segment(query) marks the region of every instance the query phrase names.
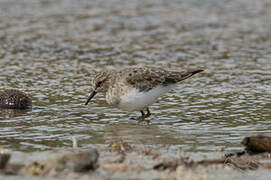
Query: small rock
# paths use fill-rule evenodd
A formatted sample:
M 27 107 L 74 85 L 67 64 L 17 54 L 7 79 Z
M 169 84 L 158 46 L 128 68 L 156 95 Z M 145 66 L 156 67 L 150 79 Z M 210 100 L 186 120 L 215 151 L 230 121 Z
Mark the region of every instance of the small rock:
M 271 137 L 262 135 L 252 135 L 254 136 L 246 137 L 244 138 L 241 143 L 246 147 L 245 150 L 247 152 L 250 154 L 262 153 L 267 152 L 271 153 Z
M 7 165 L 9 160 L 11 156 L 11 152 L 8 150 L 4 149 L 0 149 L 0 169 L 5 169 L 6 165 Z
M 227 158 L 224 163 L 226 165 L 233 168 L 233 169 L 242 170 L 255 170 L 261 166 L 261 163 L 257 161 L 247 157 L 236 157 L 232 158 Z

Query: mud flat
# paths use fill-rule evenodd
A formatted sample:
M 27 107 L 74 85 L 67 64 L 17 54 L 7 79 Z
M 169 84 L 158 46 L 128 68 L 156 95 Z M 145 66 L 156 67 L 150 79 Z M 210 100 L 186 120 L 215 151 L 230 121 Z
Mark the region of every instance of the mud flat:
M 99 179 L 103 180 L 108 179 L 168 179 L 176 180 L 183 179 L 197 179 L 202 180 L 213 179 L 215 180 L 234 179 L 269 179 L 271 172 L 271 161 L 269 153 L 263 153 L 255 155 L 251 155 L 247 154 L 240 156 L 233 154 L 227 158 L 224 154 L 231 154 L 223 150 L 211 152 L 186 153 L 180 149 L 175 149 L 168 146 L 163 146 L 131 145 L 122 141 L 117 141 L 108 145 L 92 145 L 86 148 L 77 148 L 64 150 L 26 153 L 22 152 L 12 152 L 2 149 L 1 154 L 1 160 L 3 160 L 3 155 L 11 156 L 10 161 L 1 167 L 0 179 L 68 179 Z

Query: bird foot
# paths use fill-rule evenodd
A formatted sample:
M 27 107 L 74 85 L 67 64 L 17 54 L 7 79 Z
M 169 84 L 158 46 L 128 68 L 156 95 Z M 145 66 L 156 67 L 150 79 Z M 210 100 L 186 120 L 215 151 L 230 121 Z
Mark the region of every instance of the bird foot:
M 141 116 L 136 118 L 134 117 L 131 118 L 131 119 L 139 121 L 150 121 L 145 119 L 148 118 L 151 114 L 148 108 L 147 107 L 147 112 L 145 115 L 144 111 L 140 110 L 142 111 L 140 111 L 142 115 Z
M 151 114 L 148 110 L 147 114 L 142 113 L 142 116 L 141 116 L 136 119 L 139 121 L 143 121 L 147 119 L 145 118 L 148 118 Z
M 150 117 L 145 115 L 144 116 L 136 117 L 131 117 L 131 120 L 143 121 L 147 121 L 146 118 Z
M 152 114 L 145 114 L 139 117 L 138 118 L 137 120 L 139 121 L 143 121 L 151 115 Z

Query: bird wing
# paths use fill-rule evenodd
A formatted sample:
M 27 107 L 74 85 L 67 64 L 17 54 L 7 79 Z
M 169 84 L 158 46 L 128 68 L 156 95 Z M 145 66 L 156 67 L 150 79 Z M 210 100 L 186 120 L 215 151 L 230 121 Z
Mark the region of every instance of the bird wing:
M 133 69 L 126 74 L 126 79 L 127 83 L 140 90 L 141 91 L 148 91 L 157 86 L 163 84 L 164 80 L 165 82 L 164 72 L 152 69 L 144 68 L 136 68 L 134 69 Z
M 161 69 L 140 68 L 129 68 L 123 73 L 125 74 L 127 83 L 140 90 L 141 91 L 148 91 L 155 87 L 159 85 L 166 86 L 174 84 L 183 80 L 197 73 L 202 71 L 203 70 L 189 71 L 178 72 L 176 71 L 168 71 Z

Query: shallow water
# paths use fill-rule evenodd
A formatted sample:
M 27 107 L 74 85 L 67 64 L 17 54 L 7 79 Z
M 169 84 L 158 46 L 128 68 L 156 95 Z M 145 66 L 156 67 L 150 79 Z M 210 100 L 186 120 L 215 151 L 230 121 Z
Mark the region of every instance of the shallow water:
M 19 89 L 32 96 L 34 107 L 29 111 L 2 110 L 0 116 L 0 146 L 16 150 L 30 151 L 62 148 L 71 146 L 71 137 L 75 136 L 81 146 L 109 143 L 120 138 L 128 142 L 159 145 L 167 144 L 176 146 L 188 151 L 208 151 L 224 149 L 231 150 L 241 149 L 240 141 L 244 136 L 259 133 L 271 135 L 271 34 L 270 13 L 271 1 L 239 0 L 235 1 L 223 0 L 163 1 L 151 0 L 138 1 L 134 0 L 91 1 L 83 0 L 75 2 L 67 0 L 52 1 L 48 0 L 20 0 L 0 0 L 0 78 L 1 90 L 11 88 Z M 91 73 L 104 69 L 118 69 L 135 65 L 171 69 L 202 68 L 206 70 L 182 82 L 176 90 L 169 93 L 152 106 L 150 124 L 143 123 L 139 124 L 130 117 L 139 116 L 139 112 L 129 113 L 108 106 L 101 95 L 94 98 L 88 106 L 84 105 L 90 90 Z

